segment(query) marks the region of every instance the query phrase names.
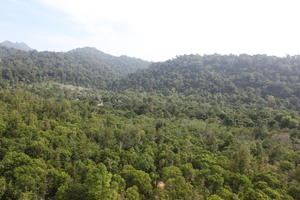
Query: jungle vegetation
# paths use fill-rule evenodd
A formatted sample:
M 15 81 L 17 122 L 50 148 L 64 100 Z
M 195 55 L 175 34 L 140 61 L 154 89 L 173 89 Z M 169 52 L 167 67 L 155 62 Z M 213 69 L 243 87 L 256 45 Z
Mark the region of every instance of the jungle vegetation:
M 125 56 L 117 57 L 109 55 L 92 48 L 77 49 L 65 53 L 24 51 L 0 47 L 0 199 L 9 200 L 184 200 L 300 200 L 300 56 L 277 57 L 262 55 L 183 55 L 167 61 L 153 63 Z

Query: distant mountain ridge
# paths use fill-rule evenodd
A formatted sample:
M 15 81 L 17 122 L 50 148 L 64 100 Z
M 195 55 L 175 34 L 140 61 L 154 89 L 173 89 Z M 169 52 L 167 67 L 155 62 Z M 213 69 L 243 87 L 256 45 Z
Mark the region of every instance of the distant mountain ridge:
M 139 69 L 147 68 L 150 62 L 135 58 L 124 56 L 113 56 L 100 51 L 95 48 L 88 47 L 75 49 L 68 52 L 55 52 L 45 51 L 41 52 L 35 51 L 23 51 L 13 48 L 1 47 L 0 45 L 0 76 L 0 86 L 2 81 L 4 82 L 17 83 L 21 82 L 26 83 L 30 83 L 46 81 L 50 80 L 60 82 L 60 83 L 104 89 L 113 81 Z
M 18 83 L 29 83 L 41 82 L 50 80 L 65 84 L 102 89 L 121 92 L 119 91 L 129 90 L 141 92 L 153 92 L 167 94 L 177 93 L 187 95 L 199 95 L 214 98 L 227 98 L 235 97 L 240 101 L 247 103 L 255 102 L 264 99 L 270 99 L 270 103 L 275 101 L 271 99 L 288 99 L 292 102 L 289 106 L 300 110 L 300 56 L 293 56 L 281 57 L 262 55 L 249 55 L 245 54 L 237 55 L 183 55 L 167 61 L 154 63 L 135 58 L 124 56 L 116 56 L 110 55 L 91 47 L 78 48 L 67 52 L 33 51 L 21 51 L 16 49 L 4 47 L 0 47 L 0 88 L 1 82 Z M 237 102 L 235 99 L 231 102 Z
M 26 44 L 22 42 L 14 42 L 16 43 L 7 40 L 5 42 L 4 40 L 1 44 L 0 42 L 0 46 L 3 46 L 8 48 L 12 48 L 24 51 L 31 51 L 35 49 L 33 49 Z
M 123 56 L 114 56 L 103 52 L 93 47 L 81 47 L 83 48 L 78 48 L 71 50 L 66 53 L 67 54 L 81 60 L 81 62 L 88 62 L 92 61 L 96 63 L 101 60 L 101 64 L 104 64 L 113 67 L 116 73 L 120 74 L 128 74 L 133 72 L 137 70 L 138 69 L 143 69 L 147 68 L 150 64 L 150 62 L 137 58 L 121 55 Z
M 245 102 L 251 102 L 256 101 L 261 98 L 268 98 L 268 96 L 284 99 L 291 98 L 294 102 L 290 105 L 300 105 L 300 56 L 293 56 L 281 57 L 262 55 L 249 55 L 245 54 L 239 55 L 219 55 L 215 54 L 202 56 L 198 55 L 185 55 L 163 62 L 152 63 L 148 68 L 139 70 L 117 81 L 110 89 L 121 91 L 129 89 L 144 92 L 160 92 L 168 94 L 175 92 L 187 95 L 195 95 L 195 94 L 207 96 L 219 95 L 232 97 L 236 95 Z

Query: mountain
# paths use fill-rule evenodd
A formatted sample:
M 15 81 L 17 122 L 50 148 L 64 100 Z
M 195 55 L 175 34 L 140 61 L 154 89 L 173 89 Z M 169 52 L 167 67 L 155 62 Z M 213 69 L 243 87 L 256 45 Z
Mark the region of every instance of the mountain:
M 64 83 L 104 89 L 109 82 L 134 71 L 134 70 L 147 67 L 150 63 L 139 59 L 121 56 L 119 57 L 106 54 L 94 48 L 83 48 L 77 49 L 67 52 L 49 52 L 47 51 L 43 52 L 31 51 L 27 52 L 5 47 L 0 47 L 0 56 L 1 60 L 0 67 L 1 74 L 3 79 L 12 83 L 20 82 L 29 83 L 39 82 L 47 80 L 52 80 Z
M 136 58 L 125 56 L 114 56 L 110 55 L 91 47 L 86 47 L 82 48 L 79 48 L 72 50 L 66 53 L 69 55 L 84 62 L 91 62 L 91 61 L 96 65 L 100 65 L 104 64 L 114 69 L 116 73 L 120 74 L 119 75 L 132 73 L 133 72 L 138 69 L 144 69 L 148 67 L 150 63 L 144 60 Z
M 292 98 L 300 100 L 300 56 L 279 57 L 262 55 L 207 55 L 203 56 L 197 55 L 185 55 L 163 62 L 153 63 L 147 69 L 139 70 L 118 81 L 114 88 L 119 88 L 120 90 L 129 89 L 148 92 L 153 91 L 160 92 L 169 91 L 174 91 L 183 94 L 195 94 L 206 95 L 210 94 L 215 95 L 219 94 L 228 95 L 244 95 L 251 102 L 251 95 L 262 98 L 271 95 L 278 98 Z
M 26 44 L 22 42 L 19 43 L 19 42 L 14 43 L 9 41 L 2 41 L 4 42 L 0 43 L 0 46 L 3 46 L 8 48 L 12 48 L 24 51 L 30 51 L 35 50 L 33 49 Z
M 66 52 L 50 52 L 24 51 L 0 46 L 0 199 L 6 200 L 17 199 L 62 200 L 86 199 L 121 200 L 151 200 L 158 199 L 179 200 L 300 200 L 300 56 L 277 57 L 262 55 L 185 55 L 163 62 L 151 63 L 139 59 L 122 56 L 118 57 L 110 55 L 93 48 L 81 48 Z
M 2 78 L 0 84 L 9 83 L 34 83 L 50 80 L 66 84 L 116 91 L 131 90 L 141 92 L 152 92 L 161 93 L 168 95 L 175 93 L 183 95 L 192 95 L 201 96 L 208 103 L 220 98 L 230 104 L 245 104 L 259 102 L 263 102 L 272 99 L 277 102 L 282 102 L 282 106 L 300 110 L 300 56 L 295 56 L 279 57 L 263 55 L 207 55 L 203 56 L 197 55 L 185 55 L 163 62 L 151 63 L 140 59 L 123 56 L 113 56 L 105 53 L 94 48 L 88 47 L 75 49 L 67 52 L 43 52 L 31 51 L 27 52 L 5 47 L 0 47 L 0 73 Z

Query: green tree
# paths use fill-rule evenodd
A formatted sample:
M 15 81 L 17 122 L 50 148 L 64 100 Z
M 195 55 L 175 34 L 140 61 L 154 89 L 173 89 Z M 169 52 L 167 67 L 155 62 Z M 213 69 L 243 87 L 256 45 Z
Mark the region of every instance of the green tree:
M 87 189 L 88 199 L 95 200 L 113 200 L 117 198 L 117 194 L 116 190 L 111 183 L 112 174 L 108 173 L 106 168 L 103 164 L 99 164 L 99 165 L 90 168 L 87 173 L 86 181 L 85 181 Z
M 149 174 L 146 173 L 140 170 L 137 170 L 132 167 L 133 166 L 127 165 L 129 166 L 124 166 L 124 168 L 121 172 L 121 176 L 125 179 L 127 188 L 128 187 L 137 186 L 139 190 L 139 193 L 143 195 L 148 196 L 151 194 L 152 189 L 151 180 Z

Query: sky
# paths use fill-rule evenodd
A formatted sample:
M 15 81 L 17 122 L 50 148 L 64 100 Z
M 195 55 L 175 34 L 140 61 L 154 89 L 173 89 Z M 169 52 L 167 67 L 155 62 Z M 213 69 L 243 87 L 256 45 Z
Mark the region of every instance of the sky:
M 75 48 L 88 46 L 95 47 L 100 50 L 113 55 L 127 55 L 153 61 L 161 61 L 185 54 L 240 54 L 244 53 L 251 54 L 262 54 L 282 56 L 300 54 L 300 11 L 300 0 L 158 0 L 0 0 L 0 41 L 9 40 L 13 42 L 24 42 L 31 47 L 40 51 L 46 50 L 53 51 L 67 51 Z

